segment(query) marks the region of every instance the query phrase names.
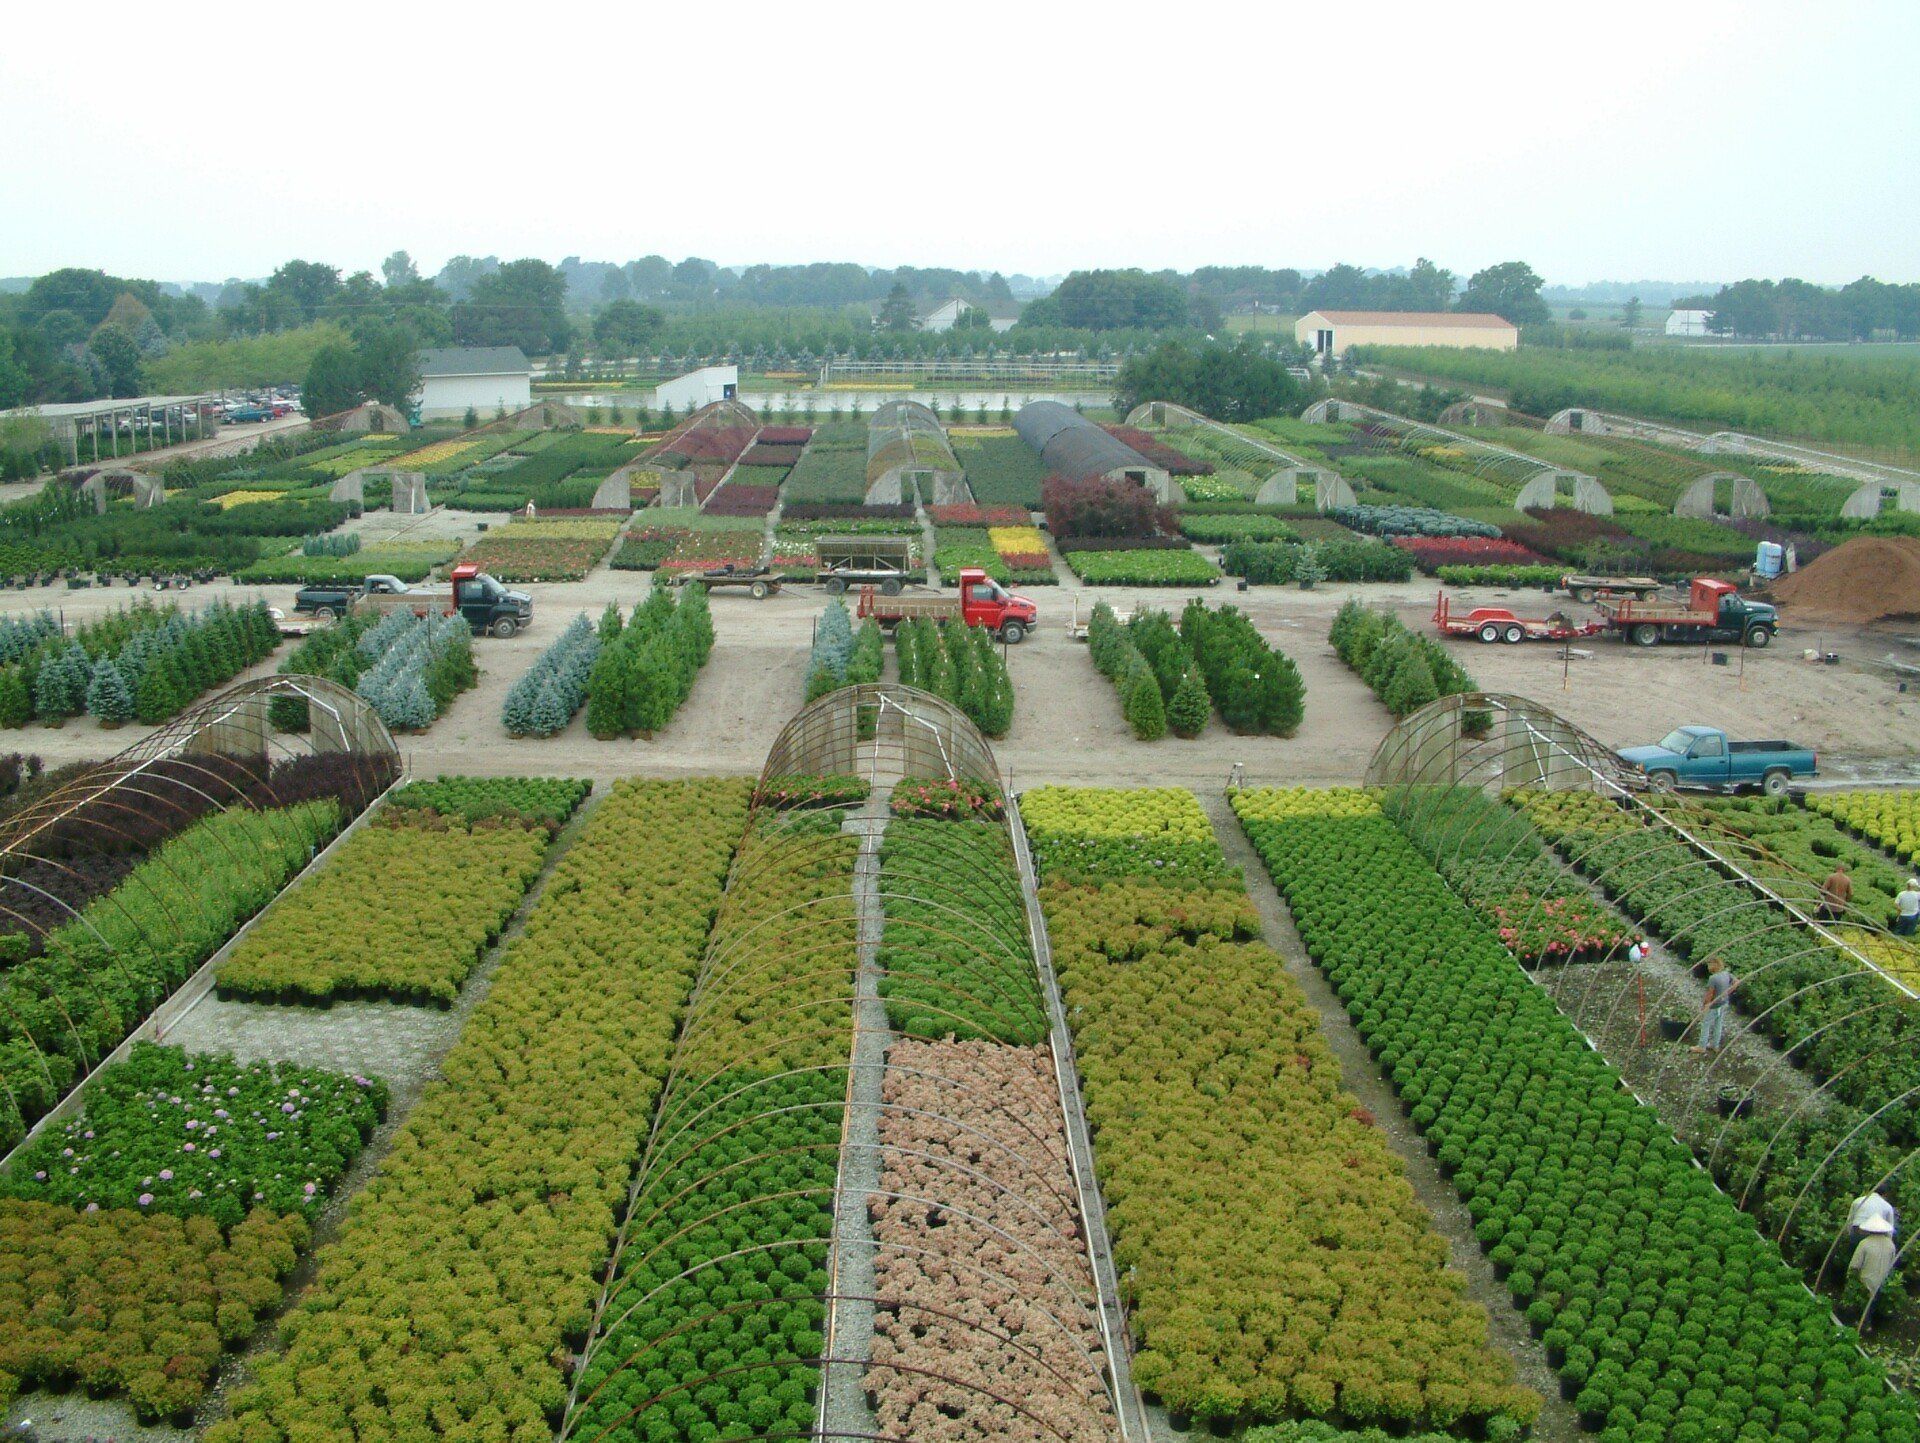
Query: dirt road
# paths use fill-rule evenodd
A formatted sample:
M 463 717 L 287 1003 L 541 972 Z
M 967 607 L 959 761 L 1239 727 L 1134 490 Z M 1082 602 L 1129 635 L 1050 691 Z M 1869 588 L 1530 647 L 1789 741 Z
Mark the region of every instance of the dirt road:
M 1393 719 L 1333 654 L 1325 639 L 1333 614 L 1349 594 L 1395 609 L 1411 627 L 1426 628 L 1432 604 L 1431 582 L 1400 585 L 1336 586 L 1307 594 L 1292 588 L 1212 589 L 1207 601 L 1239 605 L 1300 668 L 1307 686 L 1306 723 L 1293 739 L 1234 736 L 1216 722 L 1199 739 L 1137 743 L 1123 721 L 1116 695 L 1063 626 L 1077 594 L 1083 614 L 1101 596 L 1123 609 L 1152 604 L 1177 610 L 1191 591 L 1036 587 L 1042 629 L 1008 654 L 1018 698 L 1014 723 L 995 751 L 1017 785 L 1049 780 L 1105 784 L 1218 785 L 1237 761 L 1250 781 L 1324 784 L 1356 782 Z M 1612 747 L 1653 740 L 1681 722 L 1712 722 L 1742 737 L 1787 737 L 1819 749 L 1826 775 L 1920 774 L 1920 691 L 1903 694 L 1865 663 L 1894 647 L 1890 632 L 1795 628 L 1790 619 L 1778 645 L 1767 652 L 1730 652 L 1728 666 L 1713 666 L 1699 648 L 1640 650 L 1600 639 L 1564 666 L 1554 647 L 1449 643 L 1483 688 L 1524 694 L 1549 704 Z M 686 704 L 666 730 L 648 740 L 600 742 L 587 735 L 582 719 L 553 740 L 509 740 L 498 718 L 507 688 L 578 611 L 596 616 L 610 599 L 630 607 L 645 591 L 647 575 L 599 569 L 585 582 L 535 586 L 536 624 L 513 641 L 477 640 L 481 681 L 426 733 L 400 738 L 411 768 L 420 776 L 454 772 L 618 776 L 757 771 L 780 729 L 801 703 L 810 631 L 825 599 L 808 587 L 760 603 L 733 592 L 713 597 L 717 646 Z M 32 726 L 0 742 L 56 761 L 110 755 L 145 734 L 135 726 L 106 734 L 85 718 L 56 731 Z M 151 593 L 112 588 L 70 592 L 49 589 L 0 592 L 0 614 L 52 605 L 74 622 Z M 168 596 L 192 606 L 220 595 L 253 597 L 289 608 L 292 588 L 211 586 Z M 438 513 L 419 528 L 434 534 L 471 535 L 474 522 Z M 1807 645 L 1841 653 L 1837 666 L 1802 661 Z M 1539 609 L 1535 594 L 1512 602 L 1520 610 Z M 394 524 L 378 513 L 363 520 L 371 529 Z M 1491 591 L 1477 601 L 1511 600 Z

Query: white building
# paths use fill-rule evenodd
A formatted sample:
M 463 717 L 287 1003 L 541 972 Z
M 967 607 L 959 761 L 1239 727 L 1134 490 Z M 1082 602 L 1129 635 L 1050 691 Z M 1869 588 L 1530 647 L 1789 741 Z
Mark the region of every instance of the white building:
M 1710 334 L 1710 324 L 1714 315 L 1713 311 L 1689 309 L 1685 310 L 1677 309 L 1669 312 L 1665 324 L 1664 333 L 1668 336 L 1704 336 Z
M 531 365 L 518 346 L 486 348 L 445 348 L 420 350 L 418 358 L 423 383 L 418 398 L 418 412 L 422 420 L 463 416 L 470 408 L 482 422 L 492 418 L 497 411 L 515 412 L 531 405 Z
M 654 410 L 663 410 L 670 406 L 677 414 L 684 415 L 719 401 L 734 399 L 738 389 L 738 367 L 734 365 L 704 367 L 657 386 L 654 393 Z
M 1518 329 L 1500 316 L 1486 313 L 1355 311 L 1333 309 L 1310 311 L 1296 321 L 1295 340 L 1323 357 L 1343 355 L 1356 345 L 1413 346 L 1514 350 L 1518 344 Z
M 979 305 L 955 298 L 947 301 L 932 311 L 920 317 L 919 328 L 926 332 L 941 333 L 951 330 L 958 322 L 964 312 L 970 309 L 978 309 L 987 311 L 991 330 L 996 333 L 1003 333 L 1012 328 L 1018 319 L 1017 308 L 1013 308 L 1008 314 L 1001 314 L 1001 309 L 992 305 Z

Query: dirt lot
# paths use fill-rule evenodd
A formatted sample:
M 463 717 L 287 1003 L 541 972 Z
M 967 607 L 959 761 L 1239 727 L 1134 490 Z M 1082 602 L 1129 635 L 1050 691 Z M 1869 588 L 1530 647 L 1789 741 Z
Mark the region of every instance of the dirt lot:
M 1215 588 L 1206 599 L 1240 605 L 1299 666 L 1307 684 L 1307 721 L 1295 738 L 1237 737 L 1215 723 L 1200 739 L 1136 743 L 1125 726 L 1115 694 L 1064 629 L 1077 597 L 1083 614 L 1101 596 L 1121 608 L 1156 605 L 1177 609 L 1191 592 L 1066 587 L 1035 589 L 1042 629 L 1008 655 L 1018 694 L 1014 727 L 995 750 L 1017 786 L 1037 782 L 1219 784 L 1238 761 L 1251 782 L 1355 782 L 1392 722 L 1386 711 L 1332 653 L 1325 639 L 1333 613 L 1349 594 L 1394 607 L 1411 626 L 1426 628 L 1432 604 L 1431 582 L 1398 585 L 1334 586 L 1320 591 Z M 1797 629 L 1790 618 L 1780 642 L 1766 652 L 1730 651 L 1727 666 L 1712 666 L 1700 648 L 1631 649 L 1601 638 L 1564 665 L 1555 647 L 1450 643 L 1482 686 L 1544 700 L 1611 746 L 1654 740 L 1678 723 L 1710 721 L 1741 737 L 1790 737 L 1820 750 L 1829 778 L 1920 776 L 1920 687 L 1904 695 L 1870 662 L 1898 649 L 1898 625 L 1873 632 L 1843 628 Z M 801 699 L 807 647 L 823 599 L 809 587 L 758 603 L 736 592 L 713 598 L 718 643 L 687 704 L 667 729 L 648 741 L 597 742 L 579 721 L 557 739 L 509 741 L 498 719 L 505 690 L 580 609 L 596 615 L 610 599 L 631 606 L 648 585 L 646 575 L 601 569 L 584 582 L 536 586 L 536 624 L 513 641 L 477 641 L 481 681 L 426 733 L 400 739 L 414 773 L 562 773 L 589 776 L 755 771 Z M 84 719 L 59 730 L 31 727 L 4 742 L 55 761 L 110 755 L 144 734 L 137 726 L 106 734 Z M 0 613 L 53 605 L 74 622 L 149 593 L 111 590 L 0 592 Z M 292 587 L 215 587 L 168 595 L 193 606 L 219 594 L 265 597 L 290 608 Z M 413 535 L 474 535 L 475 521 L 439 513 L 409 524 Z M 1802 660 L 1807 646 L 1841 654 L 1836 666 Z M 372 533 L 395 523 L 377 512 L 360 523 Z M 1541 608 L 1538 592 L 1512 602 L 1523 612 Z M 1488 592 L 1467 601 L 1506 602 L 1505 594 Z

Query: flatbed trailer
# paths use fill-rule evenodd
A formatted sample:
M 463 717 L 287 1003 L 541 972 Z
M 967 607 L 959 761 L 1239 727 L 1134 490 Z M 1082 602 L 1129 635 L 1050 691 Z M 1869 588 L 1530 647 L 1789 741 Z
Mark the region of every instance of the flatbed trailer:
M 888 596 L 898 595 L 913 576 L 913 538 L 903 535 L 820 536 L 815 543 L 817 571 L 814 580 L 831 594 L 840 594 L 854 586 L 875 586 Z
M 1742 598 L 1732 583 L 1705 577 L 1694 579 L 1686 602 L 1665 602 L 1631 598 L 1597 602 L 1606 629 L 1638 646 L 1649 647 L 1666 642 L 1692 643 L 1735 642 L 1756 649 L 1768 647 L 1779 625 L 1779 613 L 1772 605 Z
M 1577 574 L 1567 574 L 1560 578 L 1559 587 L 1580 603 L 1590 604 L 1602 598 L 1612 599 L 1624 597 L 1645 598 L 1655 595 L 1662 589 L 1662 582 L 1650 577 L 1618 577 Z
M 744 588 L 754 600 L 761 600 L 778 593 L 782 584 L 782 578 L 767 567 L 749 568 L 724 567 L 703 571 L 682 571 L 669 574 L 668 583 L 677 587 L 698 581 L 710 591 L 721 588 Z
M 1444 591 L 1438 594 L 1433 620 L 1442 635 L 1458 638 L 1472 638 L 1484 643 L 1519 643 L 1527 641 L 1569 641 L 1595 635 L 1605 628 L 1603 622 L 1576 623 L 1564 615 L 1556 613 L 1544 618 L 1521 617 L 1505 607 L 1477 607 L 1463 614 L 1453 613 L 1450 599 Z

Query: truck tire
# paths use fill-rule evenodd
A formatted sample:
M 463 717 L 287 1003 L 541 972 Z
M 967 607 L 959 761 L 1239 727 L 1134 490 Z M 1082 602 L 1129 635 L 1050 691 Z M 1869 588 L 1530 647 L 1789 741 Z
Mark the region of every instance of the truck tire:
M 1597 594 L 1595 587 L 1584 586 L 1576 589 L 1573 593 L 1573 598 L 1577 601 L 1584 604 L 1591 604 L 1596 600 Z
M 1660 770 L 1649 773 L 1650 788 L 1656 792 L 1665 793 L 1674 791 L 1678 782 L 1677 774 L 1669 770 Z
M 769 584 L 765 581 L 754 581 L 749 588 L 750 596 L 756 600 L 763 600 L 771 594 Z
M 1526 634 L 1524 628 L 1518 625 L 1508 625 L 1502 633 L 1502 640 L 1508 644 L 1516 644 L 1524 641 Z
M 847 589 L 846 579 L 836 576 L 828 578 L 824 585 L 828 595 L 842 595 Z
M 903 591 L 903 582 L 897 578 L 889 578 L 881 583 L 880 590 L 881 594 L 888 596 L 897 596 Z
M 1016 621 L 1011 621 L 1004 624 L 1000 630 L 1000 639 L 1009 645 L 1018 644 L 1024 639 L 1026 632 L 1024 625 Z
M 1769 769 L 1763 776 L 1761 790 L 1766 796 L 1776 798 L 1786 796 L 1789 790 L 1790 774 L 1786 769 Z
M 1499 628 L 1495 623 L 1487 622 L 1478 629 L 1477 638 L 1480 642 L 1489 644 L 1497 642 L 1500 638 Z
M 1652 647 L 1660 642 L 1660 627 L 1652 623 L 1638 623 L 1631 628 L 1629 635 L 1633 643 L 1642 647 Z
M 337 619 L 337 613 L 333 607 L 324 605 L 315 608 L 312 614 L 316 622 L 331 623 Z
M 511 639 L 517 633 L 518 625 L 514 618 L 502 617 L 495 620 L 489 628 L 491 633 L 496 639 L 505 640 Z
M 1744 638 L 1745 645 L 1754 649 L 1764 649 L 1770 645 L 1773 633 L 1771 629 L 1765 626 L 1757 626 L 1750 629 L 1746 634 Z

